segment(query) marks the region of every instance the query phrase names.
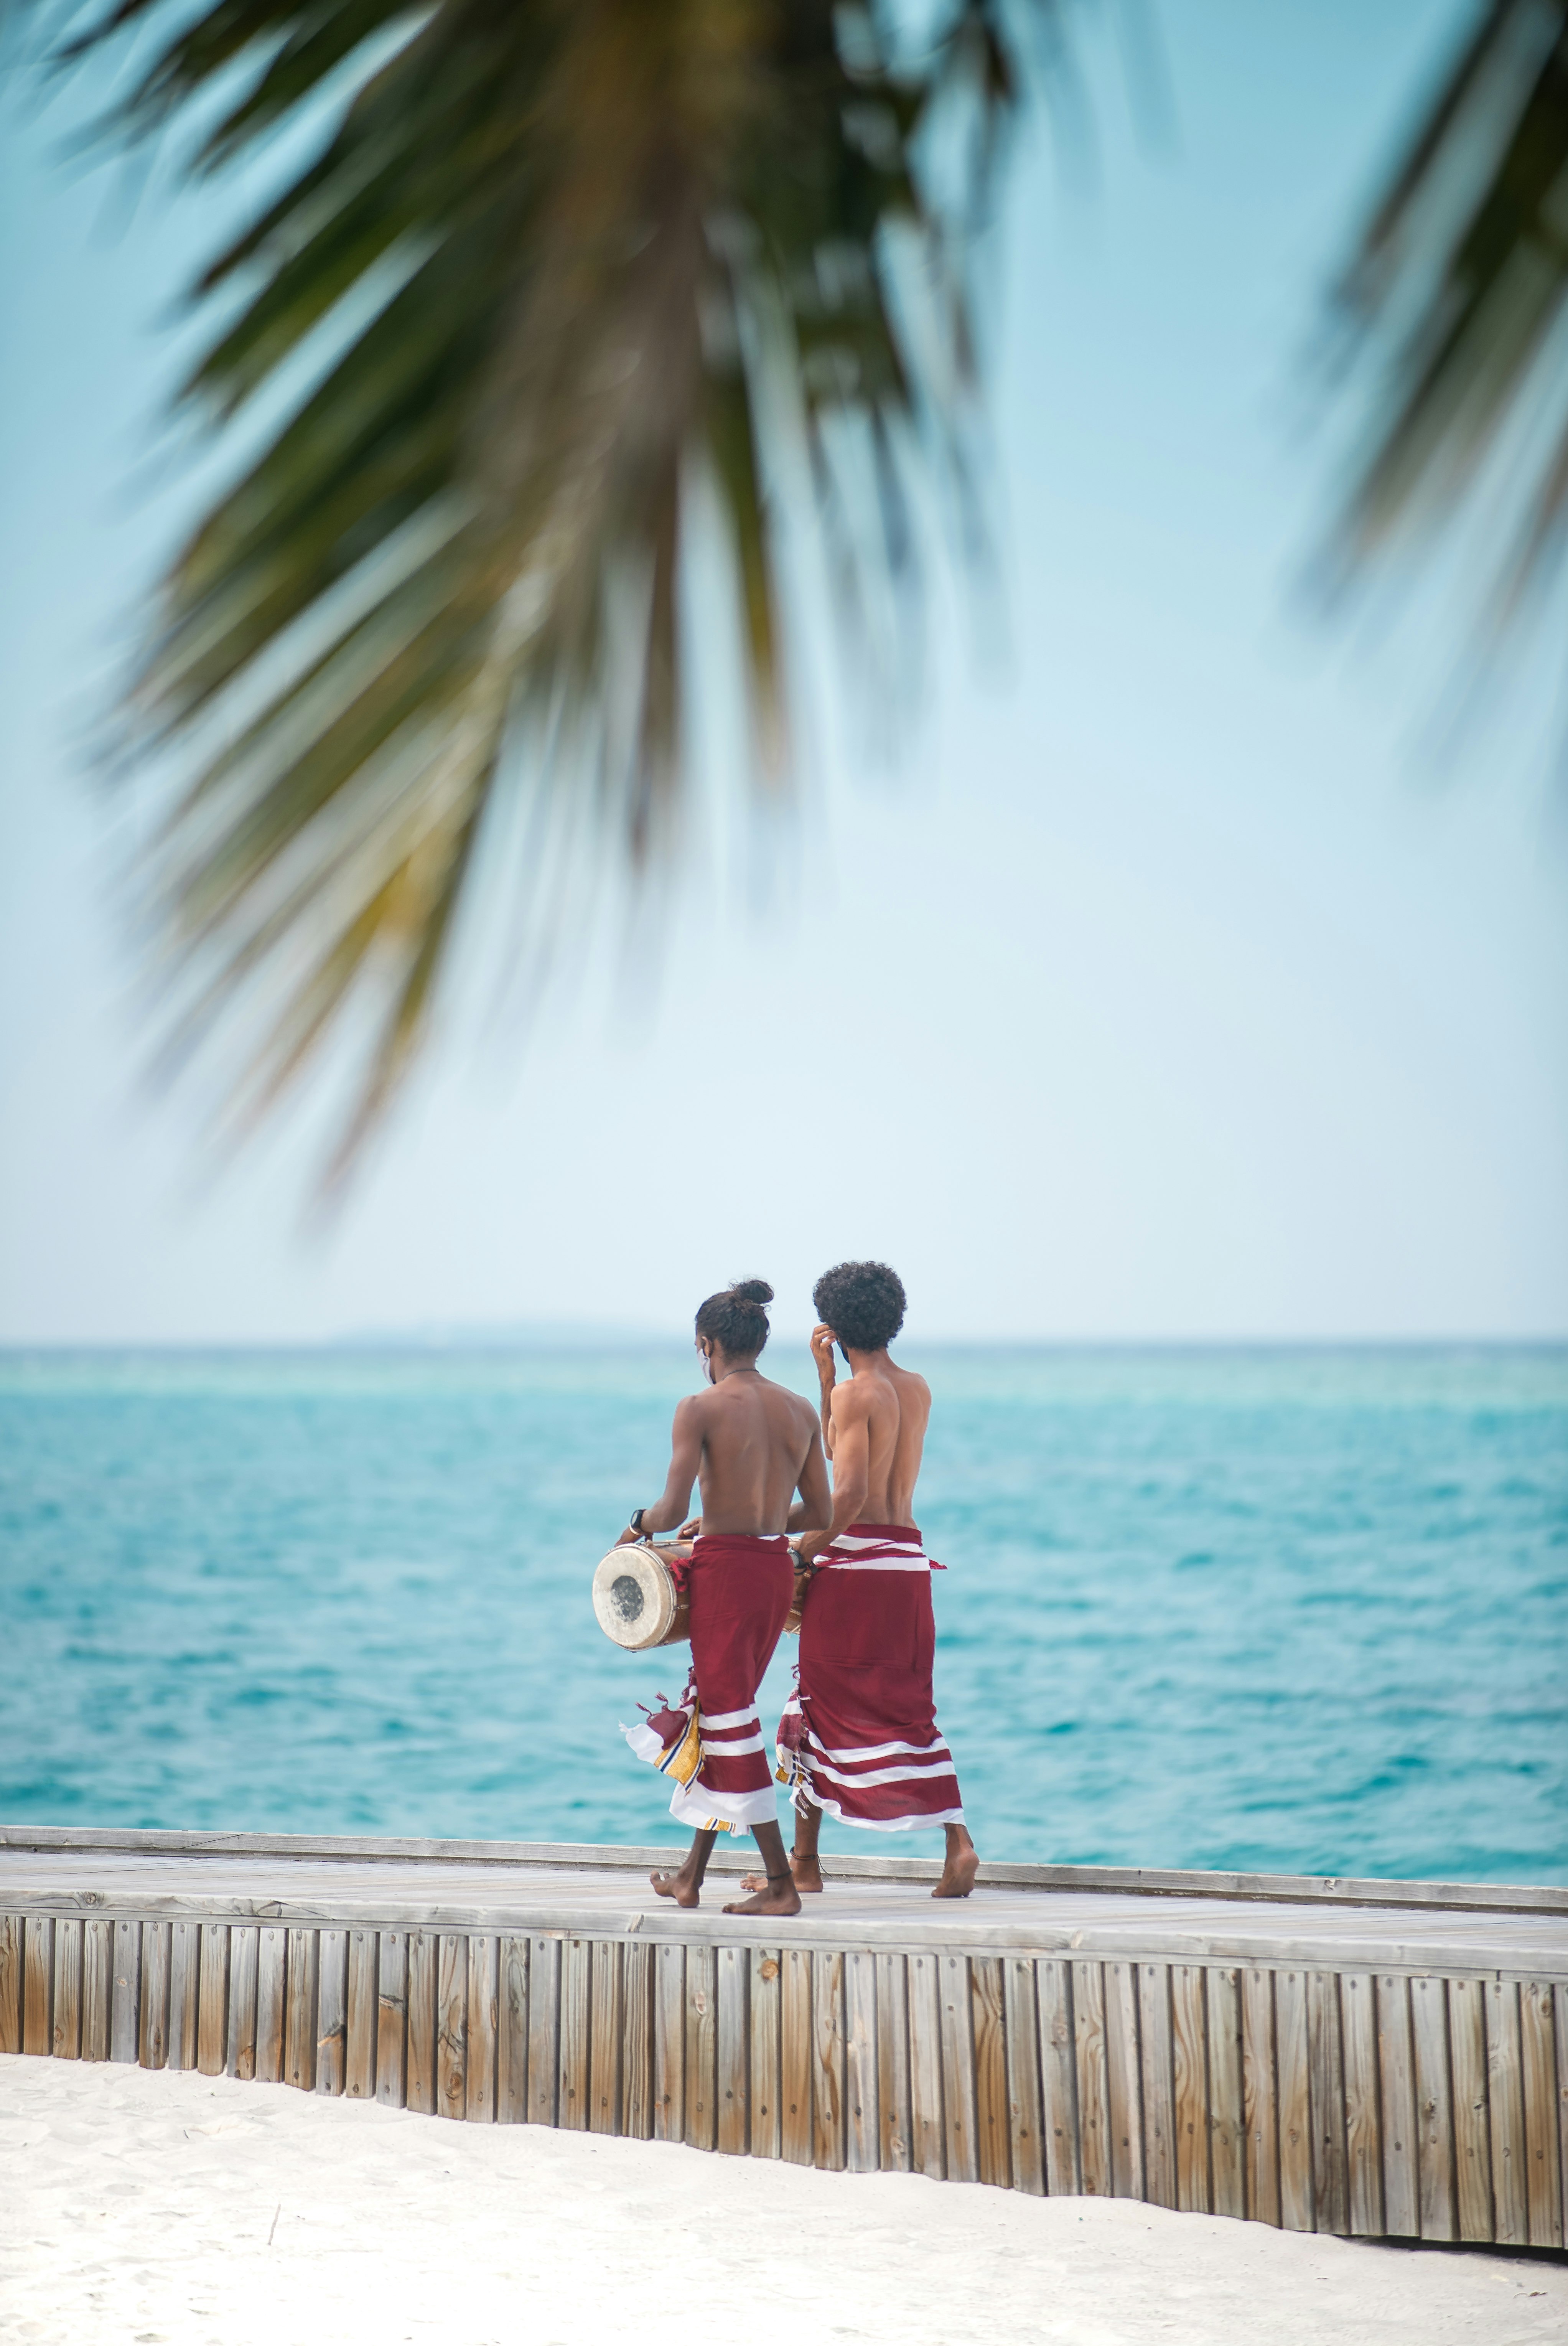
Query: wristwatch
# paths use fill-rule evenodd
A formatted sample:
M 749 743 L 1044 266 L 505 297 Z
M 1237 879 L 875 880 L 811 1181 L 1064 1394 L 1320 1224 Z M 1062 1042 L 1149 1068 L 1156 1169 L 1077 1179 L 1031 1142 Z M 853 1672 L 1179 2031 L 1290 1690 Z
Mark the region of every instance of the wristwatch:
M 644 1507 L 640 1506 L 630 1515 L 627 1526 L 640 1538 L 644 1536 L 643 1525 Z

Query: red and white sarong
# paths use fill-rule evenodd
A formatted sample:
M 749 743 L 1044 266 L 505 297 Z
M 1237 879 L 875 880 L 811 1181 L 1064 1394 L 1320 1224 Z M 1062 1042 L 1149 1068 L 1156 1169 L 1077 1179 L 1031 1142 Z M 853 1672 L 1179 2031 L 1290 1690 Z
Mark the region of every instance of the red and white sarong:
M 797 1693 L 787 1705 L 779 1728 L 779 1780 L 791 1787 L 797 1802 L 809 1801 L 846 1822 L 887 1831 L 962 1823 L 964 1815 L 952 1754 L 935 1722 L 932 1673 L 935 1637 L 930 1573 L 942 1567 L 925 1556 L 920 1533 L 914 1526 L 856 1524 L 819 1555 L 802 1615 Z
M 642 1725 L 622 1729 L 633 1751 L 675 1779 L 670 1814 L 698 1830 L 741 1831 L 777 1817 L 776 1795 L 757 1708 L 757 1692 L 793 1601 L 794 1558 L 785 1538 L 712 1534 L 697 1538 L 682 1576 L 688 1588 L 692 1668 L 679 1706 L 662 1706 Z

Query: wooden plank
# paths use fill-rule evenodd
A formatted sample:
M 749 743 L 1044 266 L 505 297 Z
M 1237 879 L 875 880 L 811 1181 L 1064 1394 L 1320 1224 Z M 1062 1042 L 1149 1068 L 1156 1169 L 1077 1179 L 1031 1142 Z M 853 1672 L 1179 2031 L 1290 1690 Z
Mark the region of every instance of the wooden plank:
M 23 1918 L 14 1914 L 0 1915 L 0 2054 L 20 2054 L 23 2043 L 22 2016 L 25 1929 Z
M 654 1999 L 654 2139 L 678 2142 L 685 2139 L 685 1949 L 679 1946 L 659 1945 L 655 1951 Z
M 453 2121 L 465 2117 L 468 2045 L 467 1984 L 468 1981 L 468 1942 L 466 1934 L 442 1933 L 436 1938 L 435 2114 Z
M 385 2106 L 400 2108 L 405 2106 L 407 2022 L 407 1935 L 401 1931 L 382 1931 L 378 1933 L 375 2073 L 375 2099 Z
M 1451 2240 L 1458 2237 L 1454 2160 L 1454 2126 L 1449 2051 L 1449 2027 L 1445 1981 L 1440 1978 L 1416 1977 L 1410 1981 L 1417 2117 L 1417 2154 L 1420 2233 L 1423 2239 Z
M 1339 1977 L 1336 1973 L 1314 1971 L 1307 1974 L 1307 2009 L 1313 2157 L 1312 2184 L 1316 2229 L 1342 2236 L 1349 2229 L 1346 2150 L 1344 2062 Z
M 754 1945 L 749 1951 L 748 2009 L 749 2024 L 750 2155 L 778 2159 L 781 2154 L 780 2107 L 780 2037 L 781 1963 L 779 1949 Z
M 1079 2168 L 1082 2192 L 1086 2196 L 1112 2196 L 1114 2189 L 1108 2067 L 1103 1964 L 1093 1962 L 1074 1962 L 1072 1966 Z
M 1233 1966 L 1219 1966 L 1206 1971 L 1205 1989 L 1209 2086 L 1211 2192 L 1214 2214 L 1243 2219 L 1247 2213 L 1247 2124 L 1240 1971 Z
M 946 2171 L 942 2053 L 941 1992 L 937 1958 L 928 1952 L 908 1955 L 906 1974 L 911 2078 L 911 2156 L 913 2171 L 941 2179 Z
M 1346 2154 L 1349 2230 L 1352 2236 L 1377 2237 L 1384 2232 L 1380 2093 L 1378 2066 L 1375 1983 L 1370 1974 L 1340 1974 L 1340 2012 L 1345 2079 Z
M 225 1923 L 204 1923 L 200 1929 L 198 2001 L 199 2010 L 195 2065 L 201 2073 L 210 2076 L 221 2075 L 225 2067 L 228 2045 L 228 2008 L 230 1960 L 230 1927 Z
M 1529 2216 L 1522 2090 L 1522 2054 L 1518 1985 L 1513 1980 L 1486 1983 L 1486 2023 L 1493 2203 L 1493 2238 L 1500 2246 L 1528 2246 Z
M 405 2031 L 404 2107 L 429 2116 L 437 2108 L 436 2010 L 437 2006 L 437 1934 L 426 1930 L 411 1930 L 406 1935 L 405 1956 L 406 2026 Z
M 54 2057 L 75 2060 L 81 2056 L 81 2006 L 83 1927 L 79 1919 L 60 1919 L 56 1923 L 52 2004 L 51 2051 Z
M 503 1935 L 498 1941 L 498 1979 L 496 2119 L 501 2124 L 524 2124 L 528 2116 L 527 2079 L 528 2066 L 529 1941 L 522 1934 Z
M 286 1931 L 280 1927 L 260 1925 L 255 2045 L 255 2077 L 261 2082 L 279 2082 L 282 2075 L 286 2002 Z
M 1480 1982 L 1455 1979 L 1448 1982 L 1448 2008 L 1455 2145 L 1455 2168 L 1458 2238 L 1466 2240 L 1492 2240 L 1493 2218 L 1486 2063 L 1484 1987 Z
M 780 1984 L 780 2145 L 783 2160 L 810 2166 L 813 2154 L 813 2045 L 810 1951 L 790 1947 L 783 1949 Z
M 111 2003 L 110 2060 L 119 2063 L 135 2063 L 137 2058 L 142 1926 L 139 1922 L 117 1920 L 115 1924 L 113 1979 Z
M 1530 1980 L 1520 1983 L 1527 2210 L 1530 2243 L 1532 2247 L 1561 2249 L 1563 2244 L 1558 2085 L 1554 2041 L 1553 1986 L 1548 1981 Z
M 610 2136 L 620 2133 L 622 2024 L 620 1946 L 613 1940 L 592 1943 L 590 1986 L 590 2074 L 588 2123 L 590 2131 Z M 736 1950 L 723 1951 L 734 1957 Z
M 1141 2081 L 1135 1966 L 1114 1962 L 1104 1964 L 1106 2064 L 1110 2130 L 1112 2191 L 1116 2196 L 1142 2200 L 1145 2196 Z
M 1045 2186 L 1052 2195 L 1077 2195 L 1084 2189 L 1080 2162 L 1077 2102 L 1077 2064 L 1073 1999 L 1073 1966 L 1065 1962 L 1042 1958 L 1035 1963 L 1035 1974 L 1042 2096 L 1041 2120 Z
M 345 2090 L 348 1985 L 348 1935 L 346 1930 L 322 1930 L 319 1935 L 318 2003 L 315 2092 L 325 2096 L 341 2096 Z
M 1314 2159 L 1306 1978 L 1304 1971 L 1290 1966 L 1274 1974 L 1279 2173 L 1280 2218 L 1282 2228 L 1300 2231 L 1315 2229 Z
M 813 2164 L 821 2168 L 840 2172 L 846 2164 L 844 1975 L 844 1956 L 839 1950 L 818 1949 L 812 1954 L 812 2024 L 813 2044 L 812 2085 L 812 2129 Z
M 1558 1983 L 1555 1991 L 1555 2037 L 1558 2092 L 1559 2169 L 1563 2196 L 1561 2219 L 1563 2227 L 1564 2243 L 1568 2247 L 1568 1984 Z
M 236 1925 L 229 1928 L 229 2009 L 224 2066 L 228 2075 L 248 2081 L 256 2076 L 258 2009 L 259 1930 L 256 1925 Z
M 283 2082 L 303 2091 L 313 2091 L 315 2082 L 316 2024 L 320 1948 L 317 1930 L 291 1926 L 287 1933 Z
M 590 2048 L 592 1950 L 590 1941 L 576 1935 L 561 1942 L 557 2066 L 557 2124 L 565 2130 L 587 2130 L 591 2086 Z
M 949 1953 L 938 1958 L 942 2095 L 947 2174 L 952 2180 L 978 2180 L 972 2004 L 968 1957 Z
M 1268 1970 L 1249 1965 L 1242 1970 L 1243 2093 L 1247 2150 L 1247 2212 L 1249 2219 L 1279 2226 L 1280 2214 L 1277 2079 L 1274 2035 L 1274 1974 Z
M 971 2020 L 974 2068 L 976 2161 L 980 2181 L 994 2187 L 1012 2187 L 1011 2129 L 1003 1967 L 1001 1957 L 975 1954 L 970 1958 Z M 1033 2059 L 1035 2037 L 1033 2025 L 1028 2038 L 1030 2059 Z
M 1144 2198 L 1150 2203 L 1173 2208 L 1177 2205 L 1170 1971 L 1166 1964 L 1145 1964 L 1136 1967 L 1145 2172 Z
M 496 1937 L 475 1933 L 468 1938 L 466 2099 L 463 2114 L 468 2121 L 494 2123 L 496 2116 L 499 1978 L 499 1944 Z
M 901 1953 L 879 1951 L 876 1956 L 877 2068 L 879 2129 L 879 2164 L 883 2172 L 909 2172 L 912 2164 L 907 1959 Z
M 878 2171 L 881 2158 L 876 1957 L 872 1952 L 848 1952 L 844 1964 L 846 2155 L 849 2171 L 860 2173 Z
M 654 2123 L 654 1960 L 652 1948 L 642 1941 L 631 1941 L 624 1949 L 622 1994 L 622 2132 L 632 2139 L 651 2140 Z
M 138 2056 L 141 2066 L 158 2070 L 166 2066 L 168 2034 L 170 1924 L 162 1919 L 143 1923 L 142 1974 Z
M 1206 1990 L 1203 1968 L 1193 1964 L 1170 1966 L 1170 1985 L 1174 2086 L 1176 2205 L 1184 2210 L 1207 2212 L 1210 2207 L 1209 2152 L 1211 2129 L 1208 2095 Z
M 687 1947 L 685 2014 L 685 2139 L 689 2147 L 711 2150 L 716 2145 L 716 2020 L 715 1948 L 694 1942 Z
M 167 2067 L 183 2072 L 196 2069 L 198 2057 L 198 2021 L 200 1994 L 199 1955 L 201 1925 L 195 1921 L 174 1920 L 170 1934 L 170 1972 Z
M 26 1919 L 24 1941 L 22 1994 L 22 2051 L 29 2055 L 48 2055 L 52 2049 L 52 2015 L 55 1927 L 53 1917 L 30 1915 Z
M 1415 2095 L 1414 2065 L 1408 1979 L 1379 1974 L 1376 1980 L 1379 2060 L 1380 2079 L 1385 2223 L 1390 2235 L 1420 2237 L 1419 2122 Z
M 748 2018 L 747 2002 L 750 1952 L 743 1946 L 725 1945 L 717 1950 L 716 1974 L 717 2148 L 727 2155 L 745 2155 L 748 2145 Z
M 84 1926 L 82 2006 L 83 2010 L 82 2058 L 90 2061 L 107 2061 L 109 2055 L 114 1959 L 114 1925 L 106 1918 L 88 1919 Z M 4 1923 L 0 1921 L 0 1974 L 4 1969 Z M 0 2010 L 5 2003 L 4 1982 L 0 1976 Z
M 1007 1957 L 1003 1968 L 1004 2023 L 1011 2164 L 1013 2187 L 1033 2196 L 1043 2196 L 1047 2187 L 1041 2070 L 1041 2027 L 1034 1964 L 1026 1957 Z
M 375 2064 L 378 2014 L 378 1935 L 374 1929 L 356 1925 L 348 1933 L 344 2090 L 345 2097 L 368 2101 L 375 2095 Z

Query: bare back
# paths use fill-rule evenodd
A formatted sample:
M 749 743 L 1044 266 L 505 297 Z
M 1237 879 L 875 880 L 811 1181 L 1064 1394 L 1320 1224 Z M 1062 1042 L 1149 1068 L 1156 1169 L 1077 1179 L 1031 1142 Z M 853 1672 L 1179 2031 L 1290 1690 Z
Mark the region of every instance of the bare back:
M 884 1353 L 872 1364 L 862 1361 L 850 1380 L 833 1388 L 830 1429 L 830 1454 L 838 1460 L 851 1425 L 864 1428 L 866 1491 L 858 1509 L 861 1520 L 876 1524 L 913 1525 L 913 1502 L 932 1404 L 929 1386 L 921 1375 L 900 1368 Z
M 680 1402 L 675 1416 L 669 1482 L 657 1513 L 678 1521 L 687 1505 L 693 1478 L 700 1482 L 703 1532 L 771 1536 L 783 1533 L 797 1487 L 815 1521 L 826 1522 L 830 1504 L 816 1413 L 806 1401 L 749 1368 L 723 1375 L 708 1390 Z

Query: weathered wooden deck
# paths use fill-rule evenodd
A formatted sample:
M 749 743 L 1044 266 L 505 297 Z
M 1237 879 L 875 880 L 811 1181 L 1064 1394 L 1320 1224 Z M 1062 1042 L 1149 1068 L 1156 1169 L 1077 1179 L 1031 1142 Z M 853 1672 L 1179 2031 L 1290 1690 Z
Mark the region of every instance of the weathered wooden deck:
M 936 1864 L 896 1856 L 831 1860 L 829 1891 L 788 1924 L 723 1916 L 726 1879 L 752 1862 L 743 1849 L 716 1857 L 703 1909 L 685 1915 L 651 1893 L 646 1873 L 673 1851 L 0 1828 L 0 2050 L 221 2072 L 461 2118 L 579 2127 L 833 2168 L 910 2169 L 1040 2192 L 1112 2194 L 1311 2230 L 1563 2247 L 1568 2177 L 1568 1891 L 993 1865 L 964 1905 L 932 1902 Z

